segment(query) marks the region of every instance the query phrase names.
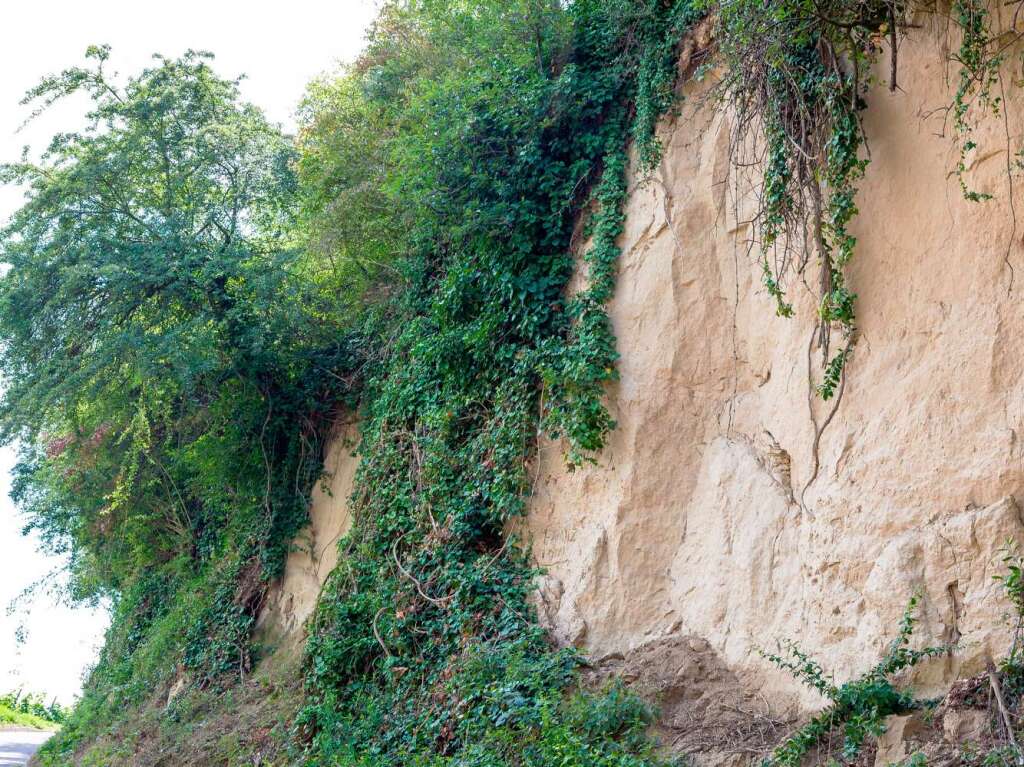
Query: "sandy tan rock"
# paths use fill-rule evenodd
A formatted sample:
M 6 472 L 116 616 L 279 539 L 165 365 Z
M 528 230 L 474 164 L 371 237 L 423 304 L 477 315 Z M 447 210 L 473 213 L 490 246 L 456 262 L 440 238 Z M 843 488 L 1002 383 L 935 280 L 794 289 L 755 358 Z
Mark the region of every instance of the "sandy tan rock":
M 858 254 L 848 273 L 859 300 L 861 334 L 842 405 L 820 444 L 821 472 L 811 486 L 813 431 L 808 410 L 808 346 L 817 298 L 796 279 L 788 287 L 798 309 L 795 320 L 778 319 L 759 282 L 756 254 L 748 254 L 751 180 L 730 175 L 728 121 L 701 101 L 707 85 L 687 84 L 683 114 L 663 129 L 667 153 L 657 174 L 631 191 L 617 293 L 610 309 L 621 356 L 621 380 L 608 390 L 608 404 L 619 424 L 596 466 L 566 472 L 558 444 L 542 443 L 527 526 L 538 561 L 549 571 L 544 616 L 561 641 L 580 642 L 596 656 L 621 653 L 669 635 L 703 636 L 731 669 L 753 680 L 773 702 L 821 703 L 756 654 L 785 638 L 796 639 L 842 681 L 871 666 L 884 651 L 912 594 L 923 594 L 917 642 L 959 642 L 958 654 L 928 662 L 912 679 L 922 693 L 935 694 L 957 676 L 978 670 L 986 651 L 998 655 L 1007 647 L 1003 600 L 993 576 L 1000 571 L 999 549 L 1007 538 L 1024 539 L 1017 501 L 1024 492 L 1020 433 L 1024 398 L 1024 357 L 1016 340 L 1024 333 L 1024 246 L 1024 199 L 1016 189 L 1022 225 L 1015 230 L 1006 180 L 1006 126 L 1018 142 L 1024 133 L 1024 99 L 1019 88 L 1008 94 L 1008 119 L 981 122 L 968 183 L 998 198 L 982 205 L 963 200 L 952 171 L 957 156 L 936 109 L 949 103 L 952 93 L 945 55 L 951 44 L 944 24 L 924 15 L 900 49 L 900 91 L 892 95 L 883 85 L 870 92 L 866 123 L 873 158 L 858 198 Z M 828 406 L 816 403 L 819 423 Z
M 351 528 L 349 500 L 358 463 L 354 453 L 359 437 L 358 424 L 350 418 L 343 418 L 337 424 L 328 445 L 323 478 L 313 489 L 310 510 L 310 523 L 297 537 L 286 562 L 285 572 L 280 582 L 272 586 L 256 626 L 265 642 L 272 644 L 296 645 L 303 637 L 303 626 L 315 608 L 322 587 L 338 560 L 338 542 Z
M 169 709 L 172 705 L 189 687 L 189 679 L 187 675 L 179 672 L 167 693 L 164 709 Z
M 990 712 L 986 710 L 968 709 L 967 710 L 947 711 L 943 717 L 943 730 L 945 739 L 949 742 L 955 744 L 960 744 L 979 741 L 984 737 L 989 726 Z
M 912 754 L 908 742 L 910 738 L 924 730 L 924 726 L 920 714 L 911 714 L 899 716 L 890 716 L 885 721 L 885 731 L 877 740 L 877 747 L 875 759 L 875 767 L 885 767 L 901 763 Z

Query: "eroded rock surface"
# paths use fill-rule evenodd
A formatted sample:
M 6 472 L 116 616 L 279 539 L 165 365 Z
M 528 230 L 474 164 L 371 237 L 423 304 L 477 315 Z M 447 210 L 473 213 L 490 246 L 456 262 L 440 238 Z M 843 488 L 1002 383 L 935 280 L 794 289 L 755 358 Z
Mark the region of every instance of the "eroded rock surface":
M 297 645 L 304 637 L 303 626 L 315 608 L 323 585 L 338 561 L 338 543 L 351 527 L 349 503 L 358 462 L 354 452 L 359 436 L 358 424 L 349 416 L 338 421 L 328 447 L 322 479 L 313 489 L 309 524 L 296 539 L 287 560 L 283 579 L 271 588 L 257 627 L 269 644 Z
M 1009 538 L 1024 542 L 1021 418 L 1024 407 L 1024 358 L 1017 341 L 1024 333 L 1024 198 L 1006 183 L 1006 131 L 1018 146 L 1024 132 L 1024 100 L 1017 89 L 1007 104 L 1007 118 L 980 122 L 975 137 L 981 147 L 966 175 L 971 187 L 996 196 L 984 205 L 964 201 L 955 177 L 956 149 L 944 131 L 942 108 L 951 102 L 948 28 L 924 13 L 900 48 L 900 90 L 873 89 L 865 116 L 872 160 L 858 196 L 857 255 L 848 272 L 858 303 L 860 336 L 841 403 L 815 454 L 815 424 L 823 423 L 832 404 L 809 398 L 809 372 L 820 376 L 818 353 L 808 346 L 815 322 L 814 274 L 787 286 L 798 316 L 781 320 L 760 285 L 758 255 L 748 247 L 757 176 L 731 172 L 729 119 L 707 101 L 708 84 L 687 83 L 682 113 L 663 128 L 665 158 L 652 178 L 635 183 L 630 196 L 617 292 L 610 309 L 621 355 L 621 379 L 607 394 L 617 427 L 595 465 L 567 472 L 559 444 L 542 441 L 535 467 L 535 492 L 525 526 L 537 560 L 547 571 L 537 595 L 538 611 L 559 642 L 580 646 L 622 672 L 663 699 L 679 697 L 676 720 L 700 709 L 695 673 L 713 690 L 734 686 L 731 702 L 769 725 L 822 702 L 758 654 L 793 638 L 842 682 L 878 662 L 913 594 L 921 594 L 917 643 L 957 643 L 959 652 L 927 662 L 910 679 L 922 694 L 943 694 L 953 680 L 978 673 L 987 655 L 1000 656 L 1007 649 L 1006 604 L 994 576 L 1001 572 L 1000 549 Z M 331 492 L 317 491 L 309 529 L 265 610 L 263 624 L 286 636 L 299 636 L 350 522 L 346 503 L 357 462 L 350 455 L 358 430 L 344 424 L 327 460 Z
M 945 60 L 952 42 L 944 25 L 924 13 L 900 51 L 900 91 L 892 95 L 883 83 L 870 92 L 866 121 L 872 160 L 858 196 L 857 254 L 848 274 L 859 299 L 860 337 L 839 411 L 819 443 L 820 470 L 812 483 L 815 433 L 809 408 L 808 352 L 817 297 L 797 278 L 787 286 L 798 311 L 795 319 L 780 319 L 760 285 L 757 255 L 748 249 L 755 178 L 730 173 L 730 123 L 704 101 L 707 85 L 687 84 L 682 114 L 664 129 L 665 157 L 655 176 L 631 191 L 617 293 L 610 309 L 621 357 L 621 381 L 607 392 L 618 427 L 595 465 L 567 472 L 559 444 L 542 443 L 527 527 L 537 559 L 547 570 L 540 610 L 560 641 L 581 645 L 597 657 L 677 636 L 703 637 L 724 663 L 772 699 L 812 707 L 820 701 L 766 663 L 756 649 L 774 650 L 781 639 L 795 639 L 841 681 L 860 673 L 879 659 L 913 593 L 922 593 L 917 642 L 959 642 L 960 652 L 921 666 L 913 680 L 922 693 L 940 692 L 955 678 L 977 672 L 986 653 L 1000 655 L 1007 647 L 998 550 L 1009 537 L 1024 541 L 1018 499 L 1024 499 L 1020 433 L 1024 393 L 1024 358 L 1016 341 L 1024 332 L 1024 246 L 1009 203 L 1005 128 L 1018 144 L 1024 129 L 1024 102 L 1016 90 L 1007 117 L 979 123 L 977 159 L 968 171 L 968 184 L 997 198 L 984 204 L 966 202 L 951 174 L 957 157 L 938 110 L 953 98 Z M 823 423 L 831 403 L 812 402 L 814 420 Z M 820 376 L 820 355 L 812 349 L 811 364 Z M 813 262 L 806 283 L 817 285 Z

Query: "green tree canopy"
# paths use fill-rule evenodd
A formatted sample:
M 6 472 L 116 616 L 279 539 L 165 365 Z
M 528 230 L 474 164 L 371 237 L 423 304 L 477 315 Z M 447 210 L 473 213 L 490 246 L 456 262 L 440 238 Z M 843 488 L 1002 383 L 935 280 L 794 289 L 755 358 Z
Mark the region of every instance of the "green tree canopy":
M 109 49 L 95 46 L 87 52 L 92 65 L 45 79 L 25 97 L 41 111 L 72 94 L 85 94 L 92 102 L 84 130 L 56 135 L 40 160 L 2 166 L 2 180 L 25 187 L 27 200 L 0 233 L 0 259 L 9 266 L 0 284 L 0 365 L 6 377 L 0 431 L 5 440 L 19 439 L 24 450 L 14 494 L 48 542 L 71 552 L 75 592 L 82 596 L 124 588 L 149 567 L 176 560 L 189 571 L 225 545 L 224 529 L 235 531 L 233 546 L 253 557 L 268 545 L 274 530 L 292 530 L 305 512 L 293 501 L 293 481 L 275 469 L 296 456 L 297 410 L 308 415 L 304 387 L 316 385 L 309 375 L 310 348 L 333 343 L 328 324 L 308 321 L 314 306 L 293 232 L 295 196 L 294 153 L 291 142 L 254 107 L 241 101 L 237 81 L 216 76 L 205 53 L 189 52 L 177 60 L 163 58 L 122 85 L 104 71 Z
M 270 332 L 269 300 L 279 290 L 290 253 L 285 237 L 292 183 L 289 142 L 253 106 L 240 103 L 237 82 L 220 79 L 209 68 L 207 55 L 191 52 L 178 60 L 161 60 L 121 88 L 103 72 L 107 48 L 91 48 L 95 69 L 75 68 L 43 81 L 27 98 L 45 105 L 83 90 L 94 102 L 85 131 L 57 135 L 40 162 L 4 166 L 2 180 L 26 185 L 29 199 L 0 234 L 0 256 L 11 268 L 0 286 L 0 334 L 4 340 L 0 362 L 8 376 L 2 425 L 8 439 L 23 429 L 52 428 L 84 405 L 109 396 L 119 400 L 152 387 L 198 393 L 206 379 L 216 382 L 242 357 L 258 357 Z M 259 361 L 247 360 L 246 368 L 232 371 L 235 375 L 253 375 Z
M 561 764 L 633 767 L 650 764 L 646 707 L 617 691 L 562 704 L 579 660 L 570 651 L 552 651 L 529 603 L 535 572 L 525 552 L 506 539 L 509 520 L 525 510 L 528 461 L 539 433 L 565 438 L 571 461 L 586 460 L 614 425 L 601 399 L 614 374 L 616 349 L 605 306 L 613 291 L 632 136 L 644 168 L 659 155 L 653 125 L 671 103 L 678 41 L 695 16 L 689 0 L 394 0 L 386 2 L 361 60 L 310 88 L 294 148 L 196 54 L 164 61 L 120 87 L 104 75 L 105 48 L 91 51 L 95 66 L 45 81 L 30 95 L 42 104 L 82 91 L 94 102 L 89 129 L 56 139 L 40 166 L 24 163 L 5 172 L 31 189 L 27 203 L 0 237 L 10 271 L 0 283 L 0 367 L 11 376 L 0 427 L 28 445 L 15 492 L 34 525 L 56 543 L 70 543 L 77 594 L 114 593 L 118 610 L 86 701 L 60 742 L 68 744 L 121 717 L 116 700 L 141 704 L 178 663 L 200 687 L 236 678 L 250 667 L 255 616 L 293 534 L 306 521 L 306 495 L 321 466 L 319 444 L 332 407 L 349 391 L 360 396 L 362 459 L 350 508 L 355 522 L 309 629 L 303 710 L 295 722 L 311 764 Z M 583 241 L 588 285 L 567 290 Z

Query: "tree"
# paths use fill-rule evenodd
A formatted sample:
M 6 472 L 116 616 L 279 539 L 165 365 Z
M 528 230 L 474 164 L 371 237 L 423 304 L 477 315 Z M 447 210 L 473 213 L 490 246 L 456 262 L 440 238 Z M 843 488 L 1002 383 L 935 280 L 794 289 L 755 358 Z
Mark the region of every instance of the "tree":
M 277 514 L 270 497 L 269 463 L 276 455 L 274 423 L 307 336 L 300 282 L 289 273 L 299 257 L 290 234 L 294 188 L 291 142 L 254 107 L 240 101 L 238 81 L 219 78 L 210 67 L 208 54 L 189 52 L 177 60 L 163 58 L 121 86 L 104 71 L 110 49 L 93 46 L 87 55 L 92 64 L 44 80 L 25 97 L 42 110 L 74 93 L 85 93 L 93 102 L 84 131 L 56 135 L 41 160 L 2 166 L 1 179 L 27 188 L 27 201 L 0 233 L 0 259 L 10 266 L 0 282 L 0 367 L 7 378 L 0 413 L 0 436 L 24 445 L 16 492 L 36 528 L 54 545 L 72 544 L 80 592 L 121 586 L 142 568 L 214 547 L 212 531 L 231 517 L 225 509 L 257 507 L 271 529 Z

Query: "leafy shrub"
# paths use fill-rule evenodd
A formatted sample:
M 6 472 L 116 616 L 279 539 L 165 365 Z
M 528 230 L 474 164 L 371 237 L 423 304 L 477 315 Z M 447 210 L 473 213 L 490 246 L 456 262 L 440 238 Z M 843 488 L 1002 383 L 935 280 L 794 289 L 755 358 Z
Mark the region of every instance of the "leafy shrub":
M 949 652 L 949 647 L 930 646 L 915 650 L 909 647 L 915 623 L 914 612 L 919 598 L 915 596 L 910 602 L 903 616 L 897 635 L 884 658 L 864 675 L 838 686 L 826 677 L 823 668 L 793 644 L 788 644 L 786 655 L 766 654 L 767 658 L 825 697 L 830 702 L 827 707 L 785 740 L 764 762 L 764 766 L 799 767 L 805 756 L 817 747 L 829 741 L 830 736 L 838 730 L 842 735 L 839 756 L 841 763 L 851 763 L 856 759 L 868 737 L 876 737 L 884 732 L 884 719 L 890 715 L 906 713 L 925 705 L 908 691 L 899 689 L 891 677 L 927 659 Z
M 410 251 L 400 265 L 409 285 L 395 311 L 404 320 L 391 336 L 388 352 L 368 371 L 363 403 L 362 459 L 352 505 L 356 520 L 311 626 L 306 674 L 310 704 L 298 722 L 314 762 L 330 764 L 642 764 L 653 758 L 641 735 L 649 715 L 621 691 L 583 698 L 605 719 L 582 718 L 583 706 L 562 700 L 576 682 L 576 654 L 551 649 L 529 602 L 535 572 L 526 553 L 505 537 L 507 523 L 524 512 L 526 465 L 539 430 L 564 438 L 570 463 L 587 460 L 613 425 L 601 401 L 605 384 L 614 378 L 616 351 L 605 308 L 614 290 L 630 138 L 636 135 L 640 160 L 649 165 L 657 155 L 652 116 L 669 107 L 678 40 L 698 16 L 687 3 L 590 1 L 568 4 L 520 2 L 387 6 L 364 58 L 347 74 L 340 111 L 350 114 L 352 93 L 372 102 L 357 111 L 388 115 L 394 127 L 385 147 L 393 208 L 417 212 L 403 239 Z M 575 242 L 587 239 L 585 288 L 567 297 Z M 329 112 L 310 115 L 313 147 L 328 145 L 317 131 L 343 122 Z M 336 176 L 318 153 L 317 179 Z

